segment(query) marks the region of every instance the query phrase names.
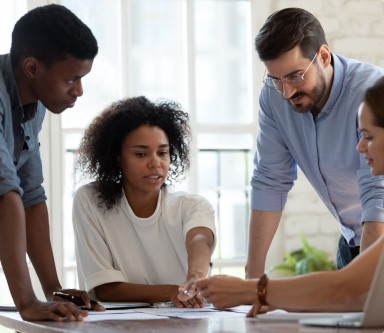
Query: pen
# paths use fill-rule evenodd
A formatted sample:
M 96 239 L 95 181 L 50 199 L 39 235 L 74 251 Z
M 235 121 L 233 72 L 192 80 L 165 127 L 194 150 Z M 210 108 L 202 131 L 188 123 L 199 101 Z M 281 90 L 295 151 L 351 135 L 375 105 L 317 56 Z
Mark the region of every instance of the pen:
M 207 275 L 207 278 L 210 278 L 212 274 L 212 270 L 213 264 L 211 261 L 209 264 Z M 208 301 L 206 300 L 208 299 L 204 299 L 205 306 L 212 306 L 212 304 Z
M 55 292 L 57 291 L 53 292 L 53 296 L 57 296 L 65 300 L 67 300 L 74 303 L 75 305 L 80 306 L 85 306 L 84 302 L 81 297 L 61 292 Z M 91 305 L 103 305 L 98 301 L 94 300 L 90 300 Z
M 207 275 L 207 277 L 210 277 L 211 276 L 213 263 L 211 261 L 209 264 Z M 184 295 L 188 295 L 189 291 L 189 289 L 186 289 L 181 292 Z
M 207 275 L 207 277 L 211 277 L 213 263 L 211 262 L 210 261 Z
M 209 264 L 207 275 L 207 277 L 210 277 L 211 276 L 213 263 L 211 261 Z M 187 295 L 189 291 L 190 290 L 186 289 L 182 291 L 182 294 Z

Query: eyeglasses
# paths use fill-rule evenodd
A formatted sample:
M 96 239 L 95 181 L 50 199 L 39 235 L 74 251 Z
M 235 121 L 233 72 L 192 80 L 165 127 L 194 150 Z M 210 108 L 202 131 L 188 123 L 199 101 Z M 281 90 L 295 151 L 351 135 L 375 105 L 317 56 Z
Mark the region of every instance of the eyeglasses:
M 316 53 L 311 62 L 305 70 L 303 74 L 302 75 L 296 74 L 289 75 L 281 79 L 268 76 L 266 73 L 263 81 L 268 87 L 276 90 L 283 91 L 283 83 L 285 82 L 291 86 L 295 87 L 299 87 L 303 85 L 304 83 L 304 76 L 310 67 L 313 63 L 317 55 L 317 53 Z

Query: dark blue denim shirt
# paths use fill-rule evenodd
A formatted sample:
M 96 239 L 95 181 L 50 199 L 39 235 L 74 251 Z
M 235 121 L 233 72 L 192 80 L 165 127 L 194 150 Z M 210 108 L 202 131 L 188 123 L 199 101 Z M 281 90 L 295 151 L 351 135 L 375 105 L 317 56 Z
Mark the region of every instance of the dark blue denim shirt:
M 43 181 L 42 166 L 39 149 L 40 145 L 38 135 L 42 127 L 42 123 L 45 115 L 45 108 L 40 102 L 22 106 L 21 104 L 18 91 L 11 63 L 11 58 L 9 54 L 0 55 L 0 196 L 11 191 L 17 191 L 21 196 L 25 208 L 37 204 L 46 200 L 45 192 L 42 185 Z

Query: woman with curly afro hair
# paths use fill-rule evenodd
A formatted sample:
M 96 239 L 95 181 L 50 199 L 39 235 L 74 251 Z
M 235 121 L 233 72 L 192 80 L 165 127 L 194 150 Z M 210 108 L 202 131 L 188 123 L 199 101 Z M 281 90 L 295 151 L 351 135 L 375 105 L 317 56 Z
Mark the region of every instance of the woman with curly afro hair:
M 79 281 L 93 296 L 103 301 L 138 302 L 172 302 L 179 307 L 204 307 L 203 299 L 196 293 L 195 281 L 206 276 L 215 241 L 214 209 L 205 198 L 183 192 L 171 192 L 168 185 L 184 174 L 190 166 L 189 155 L 190 130 L 188 115 L 174 102 L 161 102 L 156 104 L 143 97 L 135 97 L 115 102 L 94 119 L 84 134 L 79 151 L 77 167 L 85 175 L 94 181 L 79 188 L 74 196 L 73 219 L 76 239 Z

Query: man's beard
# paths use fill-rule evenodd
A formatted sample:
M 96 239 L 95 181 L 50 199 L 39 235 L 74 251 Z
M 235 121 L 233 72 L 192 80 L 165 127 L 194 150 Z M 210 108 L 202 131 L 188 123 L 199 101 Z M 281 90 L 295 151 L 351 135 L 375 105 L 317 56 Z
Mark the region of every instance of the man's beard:
M 321 75 L 320 78 L 320 83 L 316 86 L 313 89 L 310 93 L 297 92 L 290 98 L 293 99 L 304 96 L 308 96 L 310 101 L 309 104 L 295 104 L 291 103 L 296 112 L 301 113 L 313 112 L 317 113 L 321 111 L 319 110 L 315 111 L 317 108 L 325 92 L 326 88 L 326 83 L 325 79 L 323 75 Z

